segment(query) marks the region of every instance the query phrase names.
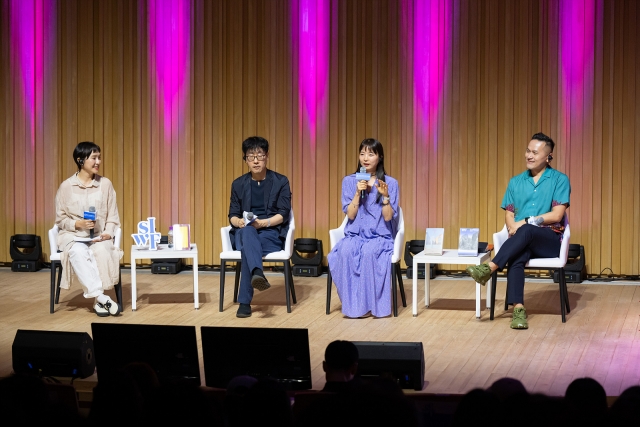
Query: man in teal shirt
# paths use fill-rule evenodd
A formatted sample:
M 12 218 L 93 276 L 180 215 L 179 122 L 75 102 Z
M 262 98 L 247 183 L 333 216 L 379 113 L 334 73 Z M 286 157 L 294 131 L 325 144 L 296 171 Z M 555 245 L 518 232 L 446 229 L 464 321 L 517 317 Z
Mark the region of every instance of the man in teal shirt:
M 558 256 L 564 229 L 564 214 L 570 203 L 570 182 L 566 175 L 552 168 L 550 164 L 555 143 L 551 138 L 542 133 L 535 133 L 528 145 L 525 155 L 527 170 L 511 179 L 506 190 L 501 207 L 505 210 L 505 222 L 510 236 L 490 263 L 466 268 L 470 275 L 479 283 L 485 284 L 495 270 L 501 270 L 508 265 L 507 279 L 508 285 L 507 303 L 514 305 L 511 329 L 527 329 L 526 311 L 523 304 L 524 268 L 530 258 L 550 258 Z

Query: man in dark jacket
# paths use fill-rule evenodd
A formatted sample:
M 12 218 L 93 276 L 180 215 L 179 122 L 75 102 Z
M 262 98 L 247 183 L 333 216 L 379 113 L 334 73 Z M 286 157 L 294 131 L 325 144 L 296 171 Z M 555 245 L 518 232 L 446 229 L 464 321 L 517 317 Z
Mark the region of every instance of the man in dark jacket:
M 251 317 L 251 303 L 254 288 L 262 291 L 270 287 L 262 268 L 262 257 L 270 253 L 282 250 L 286 239 L 291 208 L 291 194 L 289 181 L 287 177 L 267 169 L 269 142 L 261 137 L 254 136 L 246 139 L 242 144 L 243 158 L 250 170 L 232 182 L 229 212 L 229 221 L 232 227 L 230 234 L 233 247 L 242 253 L 242 262 L 240 288 L 238 294 L 239 307 L 236 317 Z

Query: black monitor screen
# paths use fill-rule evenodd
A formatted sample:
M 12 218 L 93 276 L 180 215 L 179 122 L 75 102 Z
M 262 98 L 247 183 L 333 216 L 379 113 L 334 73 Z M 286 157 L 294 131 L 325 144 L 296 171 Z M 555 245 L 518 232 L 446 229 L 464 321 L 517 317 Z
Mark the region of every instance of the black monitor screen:
M 273 378 L 280 382 L 289 390 L 304 390 L 312 388 L 308 329 L 226 327 L 201 327 L 203 355 L 206 385 L 210 387 L 226 388 L 230 380 L 236 376 L 247 375 L 257 378 Z
M 145 362 L 153 368 L 162 384 L 186 384 L 201 385 L 200 373 L 195 326 L 122 324 L 92 323 L 92 331 L 97 372 L 99 380 L 132 362 Z

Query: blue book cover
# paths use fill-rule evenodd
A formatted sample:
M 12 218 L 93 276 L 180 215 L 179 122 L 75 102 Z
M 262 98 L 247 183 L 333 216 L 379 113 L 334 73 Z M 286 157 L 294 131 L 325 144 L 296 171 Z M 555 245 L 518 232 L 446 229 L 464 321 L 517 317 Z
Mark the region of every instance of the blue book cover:
M 477 256 L 478 254 L 479 228 L 460 228 L 459 242 L 458 253 L 459 256 Z

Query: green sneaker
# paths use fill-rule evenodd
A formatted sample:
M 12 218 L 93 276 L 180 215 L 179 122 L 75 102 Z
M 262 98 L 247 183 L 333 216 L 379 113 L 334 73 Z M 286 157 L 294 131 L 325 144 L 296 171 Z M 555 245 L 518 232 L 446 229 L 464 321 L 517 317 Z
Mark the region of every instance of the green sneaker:
M 478 283 L 485 285 L 487 281 L 491 278 L 491 274 L 492 274 L 490 266 L 487 264 L 481 264 L 479 265 L 469 266 L 466 270 L 469 275 Z
M 511 329 L 528 329 L 528 323 L 526 319 L 527 318 L 526 311 L 524 307 L 518 307 L 513 309 L 513 314 L 512 321 L 510 325 Z

